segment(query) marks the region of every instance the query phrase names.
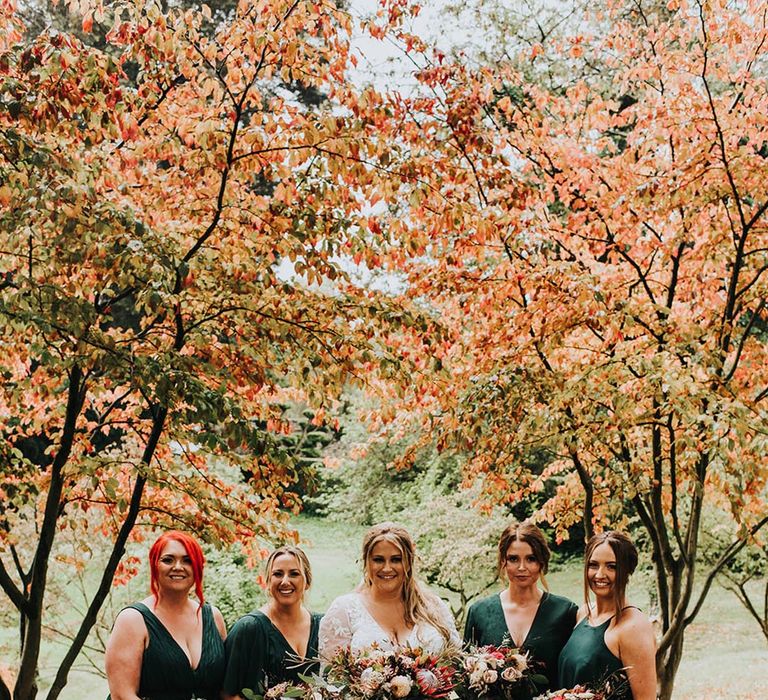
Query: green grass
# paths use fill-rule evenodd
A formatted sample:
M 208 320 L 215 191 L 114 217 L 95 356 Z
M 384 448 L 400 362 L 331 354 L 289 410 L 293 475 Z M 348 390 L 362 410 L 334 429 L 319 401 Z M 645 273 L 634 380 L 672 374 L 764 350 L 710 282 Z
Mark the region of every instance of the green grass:
M 313 610 L 324 611 L 337 595 L 352 590 L 361 580 L 361 568 L 358 560 L 360 552 L 362 536 L 367 528 L 304 517 L 295 518 L 295 524 L 304 541 L 302 545 L 312 564 L 313 583 L 307 599 L 308 604 Z
M 733 595 L 715 585 L 696 621 L 687 631 L 684 657 L 677 676 L 675 700 L 761 700 L 768 696 L 768 645 L 754 622 Z M 305 542 L 304 546 L 312 563 L 314 581 L 308 599 L 311 609 L 323 611 L 335 596 L 353 589 L 361 580 L 361 568 L 358 560 L 364 528 L 302 517 L 294 521 Z M 83 663 L 70 676 L 69 684 L 60 697 L 64 700 L 100 699 L 106 697 L 107 689 L 104 679 L 83 670 Z M 551 590 L 580 603 L 583 599 L 581 565 L 577 562 L 572 562 L 550 572 L 548 579 Z M 44 690 L 54 675 L 58 659 L 64 654 L 64 647 L 48 641 L 43 648 L 39 697 L 44 697 Z M 630 587 L 629 595 L 632 602 L 647 610 L 650 581 L 638 576 Z M 0 630 L 0 655 L 4 660 L 15 658 L 15 630 L 7 628 Z

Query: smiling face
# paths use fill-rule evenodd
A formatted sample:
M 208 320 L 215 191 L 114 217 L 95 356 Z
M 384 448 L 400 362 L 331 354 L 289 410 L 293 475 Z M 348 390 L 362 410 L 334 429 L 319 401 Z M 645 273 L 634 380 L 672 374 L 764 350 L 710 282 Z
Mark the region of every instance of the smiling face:
M 529 544 L 520 540 L 514 540 L 507 549 L 504 569 L 511 586 L 522 588 L 527 588 L 531 586 L 535 586 L 539 579 L 541 571 L 541 566 Z
M 386 593 L 390 594 L 402 590 L 407 574 L 406 566 L 402 551 L 392 542 L 383 539 L 372 546 L 366 562 L 366 568 L 367 578 L 370 582 L 371 587 L 379 593 Z
M 164 544 L 157 562 L 157 581 L 160 592 L 187 591 L 195 584 L 194 570 L 191 558 L 183 544 L 176 540 L 171 539 Z
M 281 605 L 301 605 L 308 584 L 302 567 L 295 554 L 283 553 L 277 555 L 272 561 L 268 577 L 268 593 L 275 602 Z
M 614 596 L 614 589 L 616 584 L 617 570 L 616 556 L 612 548 L 608 543 L 604 542 L 593 549 L 586 564 L 587 568 L 586 574 L 590 590 L 599 598 L 609 598 Z

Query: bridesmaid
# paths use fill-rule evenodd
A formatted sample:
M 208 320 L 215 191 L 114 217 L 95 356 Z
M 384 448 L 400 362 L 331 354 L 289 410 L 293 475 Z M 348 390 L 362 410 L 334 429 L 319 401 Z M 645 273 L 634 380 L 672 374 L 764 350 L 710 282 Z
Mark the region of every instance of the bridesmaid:
M 318 632 L 321 615 L 309 611 L 304 604 L 304 596 L 312 581 L 311 568 L 306 554 L 299 547 L 283 546 L 271 552 L 265 567 L 268 600 L 264 606 L 241 617 L 233 626 L 226 641 L 227 663 L 222 696 L 223 700 L 232 700 L 243 697 L 242 692 L 246 688 L 262 695 L 268 688 L 283 682 L 300 682 L 299 674 L 310 674 L 319 670 L 316 660 L 318 656 Z
M 528 652 L 536 672 L 548 678 L 548 686 L 538 689 L 541 693 L 548 688 L 558 688 L 557 667 L 558 655 L 568 639 L 576 620 L 577 606 L 566 598 L 549 593 L 545 578 L 550 558 L 550 551 L 544 533 L 534 524 L 526 521 L 522 523 L 511 522 L 503 532 L 498 543 L 498 574 L 506 576 L 509 585 L 501 592 L 479 600 L 470 607 L 465 627 L 464 638 L 466 643 L 481 646 L 487 645 L 516 647 Z
M 204 601 L 202 585 L 204 558 L 200 545 L 186 533 L 171 531 L 160 536 L 149 551 L 151 596 L 122 610 L 117 617 L 106 647 L 105 666 L 111 700 L 189 700 L 193 697 L 218 700 L 225 663 L 223 640 L 226 636 L 225 624 L 220 612 Z M 193 587 L 199 603 L 190 599 L 189 595 Z
M 615 530 L 592 536 L 586 545 L 584 579 L 586 604 L 579 610 L 578 623 L 560 656 L 559 663 L 560 680 L 567 688 L 576 685 L 598 686 L 608 679 L 619 679 L 619 685 L 612 697 L 634 700 L 656 700 L 655 637 L 648 617 L 627 601 L 625 594 L 627 582 L 637 565 L 638 555 L 635 546 L 626 534 Z M 590 592 L 595 596 L 595 604 L 590 604 Z M 627 681 L 623 681 L 622 672 L 626 674 Z

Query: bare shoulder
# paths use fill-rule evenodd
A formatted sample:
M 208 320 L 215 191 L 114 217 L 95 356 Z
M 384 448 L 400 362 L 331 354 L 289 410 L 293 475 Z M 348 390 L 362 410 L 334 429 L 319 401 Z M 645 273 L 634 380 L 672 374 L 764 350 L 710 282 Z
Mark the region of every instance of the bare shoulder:
M 108 661 L 116 657 L 124 658 L 125 655 L 139 655 L 148 642 L 148 635 L 147 628 L 142 615 L 139 611 L 133 608 L 124 608 L 117 616 L 112 631 L 108 640 L 106 649 Z
M 625 627 L 625 626 L 634 630 L 646 629 L 651 630 L 652 628 L 649 617 L 643 612 L 636 608 L 632 607 L 624 610 L 617 626 Z
M 130 607 L 126 607 L 117 614 L 113 629 L 113 633 L 119 633 L 128 634 L 133 633 L 146 634 L 146 625 L 143 616 L 140 611 Z
M 652 624 L 648 616 L 644 613 L 636 608 L 627 608 L 622 615 L 620 621 L 616 624 L 615 628 L 621 647 L 643 646 L 650 642 L 655 645 L 655 636 Z

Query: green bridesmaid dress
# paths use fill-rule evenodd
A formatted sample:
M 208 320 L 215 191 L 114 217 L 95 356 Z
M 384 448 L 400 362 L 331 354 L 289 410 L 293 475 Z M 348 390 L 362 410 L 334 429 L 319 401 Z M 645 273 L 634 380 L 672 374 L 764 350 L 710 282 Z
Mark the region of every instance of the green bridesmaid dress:
M 632 700 L 632 695 L 621 660 L 614 655 L 605 644 L 605 634 L 613 617 L 596 626 L 590 625 L 586 616 L 575 628 L 570 638 L 560 654 L 558 669 L 560 680 L 564 687 L 570 688 L 576 685 L 585 685 L 592 688 L 598 688 L 607 681 L 611 681 L 614 688 L 611 697 L 617 700 Z
M 575 625 L 578 608 L 571 600 L 544 591 L 527 636 L 524 640 L 512 640 L 508 629 L 499 594 L 495 594 L 477 601 L 470 607 L 465 627 L 464 638 L 466 643 L 481 646 L 490 645 L 499 646 L 506 645 L 520 648 L 528 652 L 531 659 L 535 664 L 535 671 L 548 679 L 547 686 L 537 688 L 537 692 L 560 687 L 557 675 L 557 663 L 560 652 L 567 641 Z
M 227 662 L 223 688 L 227 694 L 236 695 L 246 688 L 261 694 L 268 688 L 282 682 L 299 683 L 299 674 L 307 675 L 319 671 L 318 650 L 318 633 L 321 614 L 312 613 L 310 631 L 305 658 L 301 660 L 280 631 L 263 612 L 256 610 L 241 617 L 233 626 L 226 639 Z
M 211 606 L 205 603 L 202 608 L 203 634 L 201 656 L 197 667 L 193 669 L 186 654 L 155 614 L 144 603 L 135 603 L 127 606 L 141 612 L 147 628 L 149 641 L 143 654 L 138 695 L 145 700 L 218 700 L 225 666 L 224 644 L 215 623 Z

